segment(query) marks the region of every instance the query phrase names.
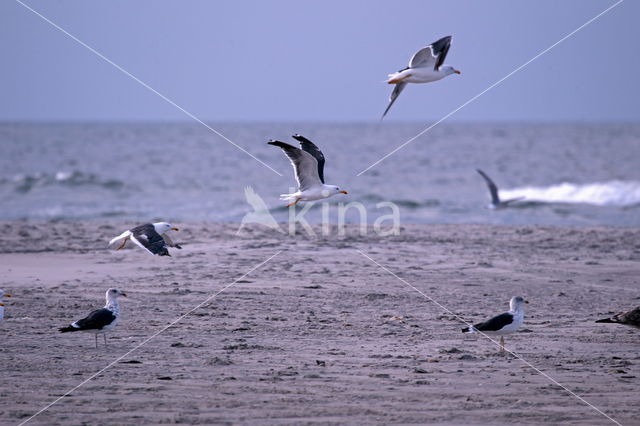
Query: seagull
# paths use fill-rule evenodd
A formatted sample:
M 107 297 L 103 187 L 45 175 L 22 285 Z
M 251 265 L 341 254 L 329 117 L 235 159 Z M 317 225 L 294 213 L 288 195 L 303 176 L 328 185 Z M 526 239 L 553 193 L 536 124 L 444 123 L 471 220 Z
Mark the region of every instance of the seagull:
M 504 200 L 500 200 L 497 186 L 486 173 L 479 169 L 475 169 L 482 177 L 485 181 L 487 185 L 490 192 L 491 198 L 491 203 L 486 207 L 492 209 L 499 209 L 508 207 L 510 203 L 513 203 L 524 199 L 524 197 L 518 197 L 510 199 Z
M 615 315 L 609 318 L 600 319 L 595 322 L 598 323 L 616 323 L 630 326 L 640 328 L 640 307 L 636 307 L 636 308 L 627 312 L 622 312 Z
M 98 334 L 103 334 L 105 346 L 107 346 L 106 333 L 112 330 L 118 323 L 120 314 L 120 309 L 117 297 L 122 296 L 126 297 L 127 295 L 119 289 L 111 288 L 106 291 L 106 303 L 104 307 L 94 311 L 84 318 L 72 323 L 69 327 L 58 328 L 61 333 L 81 331 L 86 331 L 93 332 L 95 336 L 96 349 L 98 346 Z
M 5 304 L 2 302 L 2 298 L 5 297 L 12 297 L 11 294 L 4 293 L 4 291 L 2 290 L 0 290 L 0 321 L 3 321 L 4 317 L 4 308 Z
M 337 194 L 348 194 L 347 191 L 342 190 L 337 186 L 324 184 L 324 169 L 325 159 L 323 154 L 316 145 L 301 135 L 295 134 L 292 137 L 300 142 L 301 149 L 280 141 L 270 140 L 268 144 L 280 147 L 292 163 L 299 188 L 297 192 L 290 194 L 281 194 L 280 200 L 293 201 L 286 206 L 289 207 L 296 205 L 299 201 L 313 201 L 331 197 Z
M 183 248 L 179 244 L 175 244 L 166 232 L 171 230 L 176 231 L 180 230 L 165 222 L 160 222 L 156 223 L 150 223 L 138 226 L 124 232 L 120 235 L 114 238 L 109 243 L 109 247 L 117 242 L 121 242 L 120 246 L 115 250 L 123 249 L 130 238 L 134 243 L 147 251 L 153 255 L 166 256 L 170 256 L 169 252 L 167 247 L 174 247 L 179 249 Z
M 268 207 L 262 198 L 250 187 L 246 187 L 244 191 L 246 200 L 252 207 L 254 211 L 245 214 L 241 221 L 241 224 L 238 230 L 238 234 L 246 223 L 257 223 L 278 231 L 284 233 L 276 220 L 271 214 Z
M 484 322 L 476 324 L 471 327 L 462 328 L 462 333 L 474 333 L 479 332 L 490 335 L 492 334 L 501 335 L 500 341 L 501 348 L 501 352 L 504 352 L 504 338 L 502 335 L 512 333 L 516 331 L 522 326 L 524 319 L 524 309 L 523 305 L 529 302 L 519 295 L 511 298 L 509 311 L 496 316 Z
M 395 73 L 389 75 L 387 83 L 396 85 L 389 99 L 389 103 L 381 118 L 383 119 L 400 94 L 408 83 L 427 83 L 439 80 L 451 74 L 460 74 L 460 71 L 448 65 L 442 65 L 445 59 L 450 47 L 452 36 L 446 36 L 431 44 L 421 49 L 413 55 L 409 63 L 409 66 Z

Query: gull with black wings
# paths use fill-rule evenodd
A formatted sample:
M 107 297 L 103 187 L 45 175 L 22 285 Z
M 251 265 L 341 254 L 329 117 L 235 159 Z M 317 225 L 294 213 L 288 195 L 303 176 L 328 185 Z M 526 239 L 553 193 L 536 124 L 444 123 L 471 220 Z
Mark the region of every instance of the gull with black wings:
M 298 148 L 284 142 L 272 140 L 267 143 L 281 148 L 289 159 L 294 169 L 296 180 L 298 184 L 298 191 L 290 194 L 281 194 L 281 200 L 292 201 L 286 207 L 295 206 L 299 201 L 313 201 L 328 198 L 337 194 L 347 194 L 347 192 L 334 185 L 326 185 L 324 182 L 324 169 L 325 159 L 323 153 L 316 145 L 306 138 L 295 133 L 292 137 L 299 141 L 301 148 Z
M 443 64 L 451 44 L 452 36 L 446 36 L 431 44 L 419 50 L 411 59 L 408 67 L 389 75 L 387 83 L 396 85 L 390 96 L 388 105 L 381 118 L 383 119 L 400 94 L 404 89 L 408 83 L 427 83 L 439 80 L 451 74 L 460 74 L 460 71 L 448 65 Z
M 491 198 L 491 202 L 488 206 L 488 208 L 493 209 L 500 209 L 508 207 L 512 203 L 523 200 L 525 197 L 518 197 L 510 199 L 505 200 L 501 200 L 499 196 L 497 185 L 493 181 L 486 173 L 479 169 L 475 169 L 481 176 L 485 181 L 489 190 Z
M 503 335 L 515 332 L 521 327 L 524 321 L 524 304 L 529 303 L 522 296 L 516 296 L 511 298 L 509 311 L 496 316 L 484 322 L 476 324 L 470 327 L 466 327 L 462 329 L 462 333 L 468 333 L 472 334 L 478 332 L 489 335 L 500 335 L 500 342 L 501 352 L 504 352 L 504 339 Z
M 120 235 L 112 239 L 109 243 L 110 246 L 118 242 L 120 243 L 116 250 L 124 248 L 128 240 L 132 240 L 137 245 L 153 255 L 166 256 L 170 256 L 168 247 L 174 247 L 178 249 L 183 248 L 178 244 L 174 243 L 167 233 L 169 231 L 178 231 L 179 229 L 166 222 L 160 222 L 145 224 L 138 226 L 124 232 Z

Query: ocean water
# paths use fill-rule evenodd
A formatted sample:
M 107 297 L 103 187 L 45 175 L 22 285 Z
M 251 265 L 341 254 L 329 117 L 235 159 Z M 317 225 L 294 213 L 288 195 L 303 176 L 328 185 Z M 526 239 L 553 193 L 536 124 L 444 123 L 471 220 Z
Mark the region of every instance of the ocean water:
M 245 199 L 245 187 L 251 187 L 266 202 L 277 221 L 288 221 L 290 212 L 278 198 L 294 186 L 293 172 L 282 151 L 265 143 L 272 138 L 292 143 L 291 134 L 300 133 L 318 144 L 326 156 L 325 176 L 327 183 L 336 184 L 350 193 L 331 198 L 325 207 L 316 203 L 303 217 L 311 223 L 320 222 L 324 208 L 331 222 L 337 222 L 340 206 L 352 202 L 362 203 L 368 224 L 392 211 L 378 203 L 391 202 L 399 208 L 401 223 L 458 223 L 640 226 L 640 124 L 440 124 L 358 177 L 359 173 L 425 128 L 425 124 L 316 124 L 302 123 L 250 124 L 211 124 L 214 128 L 283 175 L 281 176 L 197 123 L 158 123 L 50 124 L 4 123 L 0 125 L 0 220 L 111 220 L 141 222 L 153 220 L 238 222 L 252 209 Z M 504 198 L 523 196 L 526 200 L 504 210 L 488 210 L 489 192 L 475 169 L 480 167 L 495 180 Z M 354 208 L 347 211 L 345 222 L 359 222 L 362 214 Z

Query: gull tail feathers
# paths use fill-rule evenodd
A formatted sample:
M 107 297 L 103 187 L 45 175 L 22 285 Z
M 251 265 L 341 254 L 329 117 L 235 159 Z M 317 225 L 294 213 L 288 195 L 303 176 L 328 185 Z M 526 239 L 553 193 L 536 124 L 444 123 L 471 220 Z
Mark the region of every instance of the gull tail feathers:
M 130 233 L 130 231 L 125 231 L 120 235 L 114 238 L 109 242 L 109 246 L 114 244 L 128 237 Z
M 463 334 L 464 333 L 468 333 L 473 334 L 477 332 L 477 330 L 473 327 L 466 327 L 462 329 Z

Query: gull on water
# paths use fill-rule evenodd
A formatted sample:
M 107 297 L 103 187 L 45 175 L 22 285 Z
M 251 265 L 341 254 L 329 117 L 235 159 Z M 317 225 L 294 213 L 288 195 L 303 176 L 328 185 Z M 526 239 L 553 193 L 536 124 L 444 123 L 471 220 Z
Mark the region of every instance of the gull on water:
M 447 36 L 421 49 L 413 55 L 409 63 L 409 66 L 395 73 L 389 75 L 387 83 L 396 85 L 390 96 L 388 105 L 383 114 L 381 119 L 383 119 L 400 94 L 408 83 L 427 83 L 439 80 L 451 74 L 460 74 L 460 71 L 448 65 L 442 65 L 445 59 L 450 47 L 452 36 Z
M 475 333 L 480 332 L 489 335 L 500 335 L 501 352 L 504 352 L 504 339 L 503 335 L 515 332 L 521 327 L 524 321 L 524 304 L 529 302 L 520 296 L 511 297 L 509 311 L 496 316 L 484 322 L 476 324 L 470 327 L 466 327 L 462 329 L 462 333 Z
M 105 347 L 107 343 L 106 333 L 112 330 L 118 323 L 120 315 L 120 309 L 118 301 L 118 296 L 128 296 L 122 291 L 115 288 L 111 288 L 106 291 L 106 303 L 104 307 L 93 311 L 86 317 L 72 323 L 69 327 L 58 328 L 61 333 L 81 331 L 94 332 L 96 348 L 98 347 L 98 334 L 103 334 Z
M 640 307 L 636 307 L 636 308 L 626 312 L 622 312 L 615 315 L 611 317 L 602 319 L 596 321 L 596 323 L 613 323 L 626 325 L 638 328 L 640 328 Z
M 295 205 L 301 201 L 313 201 L 331 197 L 337 194 L 347 194 L 347 192 L 334 185 L 326 185 L 324 182 L 324 169 L 325 159 L 323 154 L 316 145 L 301 135 L 296 134 L 291 137 L 299 141 L 301 149 L 280 141 L 272 140 L 267 143 L 281 148 L 289 159 L 294 169 L 296 180 L 298 184 L 298 191 L 291 194 L 281 194 L 281 200 L 293 201 L 286 206 L 289 207 Z
M 488 208 L 493 209 L 499 209 L 508 207 L 510 204 L 524 199 L 524 197 L 518 197 L 510 199 L 505 200 L 501 200 L 499 196 L 497 186 L 489 176 L 480 169 L 475 169 L 482 177 L 485 181 L 489 190 L 491 197 L 491 202 L 488 206 Z
M 170 256 L 168 247 L 182 248 L 179 244 L 175 244 L 167 233 L 169 231 L 178 231 L 179 229 L 166 222 L 159 222 L 145 224 L 138 226 L 124 232 L 120 235 L 112 239 L 109 243 L 110 246 L 118 242 L 122 243 L 115 249 L 118 250 L 124 248 L 128 240 L 132 240 L 137 245 L 154 255 L 165 256 Z
M 4 317 L 4 310 L 5 305 L 2 300 L 3 297 L 12 297 L 11 294 L 8 294 L 6 293 L 2 290 L 0 290 L 0 321 L 3 321 Z

